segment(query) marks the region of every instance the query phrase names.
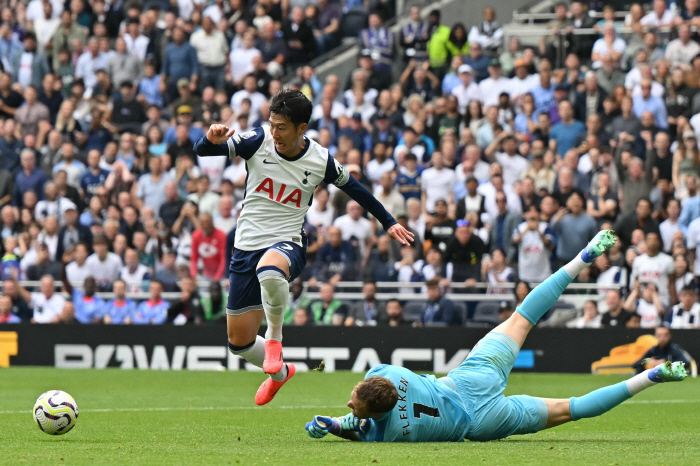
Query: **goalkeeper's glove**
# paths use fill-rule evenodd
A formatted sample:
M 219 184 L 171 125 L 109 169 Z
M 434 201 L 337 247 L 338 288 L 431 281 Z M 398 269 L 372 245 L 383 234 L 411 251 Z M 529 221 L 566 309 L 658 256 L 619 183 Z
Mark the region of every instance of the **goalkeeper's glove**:
M 329 417 L 316 415 L 311 422 L 307 422 L 305 426 L 307 432 L 310 437 L 318 439 L 325 437 L 329 433 L 340 433 L 341 428 L 336 419 Z

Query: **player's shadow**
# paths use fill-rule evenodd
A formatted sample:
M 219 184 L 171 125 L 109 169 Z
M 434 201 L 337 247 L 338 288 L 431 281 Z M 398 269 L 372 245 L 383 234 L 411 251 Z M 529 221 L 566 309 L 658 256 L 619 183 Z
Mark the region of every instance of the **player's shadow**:
M 530 440 L 505 438 L 499 441 L 506 441 L 510 444 L 522 444 L 524 445 L 536 443 L 553 444 L 568 443 L 614 443 L 618 444 L 623 443 L 629 443 L 638 444 L 640 440 L 636 439 L 622 440 L 624 439 L 609 439 L 605 438 L 593 439 L 537 439 Z

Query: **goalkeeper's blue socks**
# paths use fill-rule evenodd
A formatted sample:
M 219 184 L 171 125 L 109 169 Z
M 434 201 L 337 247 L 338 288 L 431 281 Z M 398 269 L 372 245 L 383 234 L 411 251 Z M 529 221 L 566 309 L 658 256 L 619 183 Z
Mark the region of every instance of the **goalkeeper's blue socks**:
M 572 282 L 573 278 L 562 268 L 552 275 L 530 292 L 523 302 L 516 310 L 516 311 L 528 320 L 531 324 L 536 325 L 538 321 L 557 301 L 568 285 Z
M 570 400 L 570 412 L 572 420 L 576 421 L 583 418 L 587 418 L 599 416 L 632 397 L 626 381 L 617 384 L 601 388 L 585 395 L 581 397 L 572 397 Z
M 603 230 L 598 233 L 589 243 L 584 250 L 571 261 L 535 288 L 525 299 L 521 305 L 516 311 L 528 320 L 532 325 L 536 325 L 538 321 L 557 301 L 566 288 L 580 272 L 591 264 L 595 259 L 613 246 L 615 242 L 614 234 L 609 230 Z
M 684 364 L 680 362 L 667 362 L 645 371 L 623 382 L 610 386 L 601 388 L 581 397 L 570 397 L 570 412 L 572 420 L 600 416 L 645 389 L 658 383 L 681 381 L 685 379 L 687 375 Z

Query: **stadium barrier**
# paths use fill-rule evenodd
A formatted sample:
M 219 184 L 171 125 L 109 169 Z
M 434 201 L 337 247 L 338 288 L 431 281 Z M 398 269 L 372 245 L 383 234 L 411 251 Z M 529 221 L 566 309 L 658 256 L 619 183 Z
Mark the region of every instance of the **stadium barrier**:
M 226 345 L 226 332 L 223 325 L 193 326 L 105 326 L 5 324 L 0 326 L 0 335 L 13 344 L 0 345 L 0 352 L 6 351 L 10 366 L 52 366 L 60 368 L 105 368 L 173 370 L 260 370 L 228 352 Z M 346 327 L 284 327 L 285 360 L 296 363 L 298 371 L 309 371 L 325 361 L 325 371 L 346 370 L 363 373 L 376 364 L 385 363 L 403 366 L 413 370 L 445 373 L 459 365 L 488 330 L 476 328 Z M 590 373 L 592 363 L 608 355 L 613 348 L 632 342 L 651 331 L 638 329 L 577 330 L 569 329 L 536 329 L 530 335 L 516 359 L 515 370 L 534 372 Z M 700 355 L 700 341 L 697 337 L 697 330 L 674 330 L 672 339 L 692 355 Z

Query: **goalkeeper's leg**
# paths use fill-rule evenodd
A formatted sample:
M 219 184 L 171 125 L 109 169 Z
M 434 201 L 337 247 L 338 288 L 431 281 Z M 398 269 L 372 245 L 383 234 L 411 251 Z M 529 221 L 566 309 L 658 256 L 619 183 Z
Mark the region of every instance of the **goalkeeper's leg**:
M 587 267 L 599 256 L 615 244 L 615 240 L 613 232 L 609 230 L 605 230 L 598 233 L 578 256 L 539 285 L 527 296 L 521 305 L 509 319 L 495 328 L 493 332 L 500 333 L 511 339 L 518 347 L 522 346 L 528 333 L 538 321 L 557 301 L 565 289 L 582 270 Z
M 678 381 L 684 380 L 687 375 L 685 367 L 683 362 L 668 362 L 645 371 L 625 381 L 609 386 L 598 389 L 581 397 L 573 397 L 569 399 L 543 399 L 547 407 L 548 413 L 546 428 L 555 427 L 570 421 L 575 421 L 586 418 L 597 417 L 607 412 L 643 390 L 659 383 Z

